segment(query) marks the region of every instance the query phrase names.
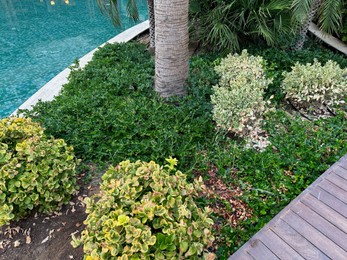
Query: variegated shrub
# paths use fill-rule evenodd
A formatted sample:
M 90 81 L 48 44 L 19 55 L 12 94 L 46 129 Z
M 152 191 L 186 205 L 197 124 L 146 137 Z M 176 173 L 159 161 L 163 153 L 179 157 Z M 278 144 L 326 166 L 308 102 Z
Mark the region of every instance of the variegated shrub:
M 76 189 L 76 174 L 75 169 L 77 161 L 73 153 L 73 148 L 68 146 L 62 139 L 47 138 L 43 132 L 43 128 L 38 124 L 33 122 L 29 119 L 12 117 L 0 120 L 0 225 L 7 224 L 10 220 L 19 218 L 29 213 L 32 209 L 36 208 L 41 212 L 50 212 L 57 209 L 63 204 L 68 202 L 72 194 Z
M 316 60 L 311 64 L 309 63 L 305 65 L 297 63 L 292 68 L 292 72 L 284 72 L 284 79 L 282 85 L 283 90 L 286 94 L 286 98 L 294 103 L 300 108 L 307 110 L 321 105 L 325 105 L 333 107 L 341 102 L 347 95 L 347 69 L 341 69 L 339 65 L 335 62 L 330 60 L 324 66 Z
M 110 167 L 104 175 L 100 193 L 86 200 L 88 217 L 85 222 L 86 226 L 80 238 L 74 238 L 73 245 L 77 246 L 84 243 L 84 251 L 87 259 L 201 259 L 207 255 L 204 251 L 204 247 L 209 245 L 214 240 L 210 230 L 213 222 L 208 216 L 209 212 L 207 208 L 203 210 L 197 207 L 193 199 L 203 187 L 201 179 L 191 184 L 186 182 L 186 176 L 181 172 L 174 169 L 176 159 L 167 159 L 169 164 L 162 167 L 152 161 L 148 163 L 139 161 L 134 162 L 124 161 L 115 167 Z
M 213 87 L 213 95 L 210 97 L 213 105 L 213 118 L 220 128 L 233 132 L 240 136 L 248 136 L 251 131 L 258 127 L 262 119 L 262 116 L 266 110 L 266 103 L 263 99 L 264 89 L 272 82 L 265 77 L 265 72 L 263 68 L 264 61 L 261 57 L 257 57 L 248 55 L 247 51 L 243 50 L 241 54 L 230 54 L 225 58 L 221 62 L 215 69 L 220 78 L 218 85 Z

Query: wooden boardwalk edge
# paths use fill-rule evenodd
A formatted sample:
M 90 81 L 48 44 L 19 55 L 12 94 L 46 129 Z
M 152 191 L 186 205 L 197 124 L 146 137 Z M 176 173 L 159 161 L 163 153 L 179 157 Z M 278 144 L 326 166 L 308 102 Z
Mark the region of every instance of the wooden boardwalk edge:
M 305 255 L 304 249 L 311 250 L 310 254 L 314 253 L 318 259 L 331 258 L 347 259 L 347 249 L 340 245 L 347 240 L 333 242 L 329 239 L 323 239 L 324 237 L 320 230 L 328 230 L 328 227 L 332 227 L 334 223 L 328 222 L 329 217 L 325 217 L 323 212 L 318 211 L 319 215 L 312 210 L 313 206 L 308 209 L 306 204 L 312 201 L 313 205 L 317 205 L 330 208 L 333 216 L 340 216 L 340 220 L 343 219 L 342 227 L 347 227 L 347 195 L 347 165 L 347 153 L 328 169 L 315 181 L 293 200 L 236 252 L 228 260 L 241 259 L 304 259 L 311 258 L 312 255 Z M 333 202 L 339 210 L 338 213 L 321 202 L 320 197 L 321 193 L 331 197 L 324 198 Z M 276 251 L 276 255 L 272 253 L 271 247 L 277 247 L 282 249 Z M 314 223 L 320 223 L 319 227 L 314 226 Z M 340 240 L 347 236 L 340 236 Z M 308 217 L 305 211 L 310 212 Z M 299 241 L 290 241 L 294 238 Z M 307 248 L 302 249 L 298 248 L 304 246 Z M 311 237 L 312 232 L 316 234 Z M 313 216 L 315 221 L 311 221 Z M 333 233 L 329 232 L 328 236 Z M 326 213 L 331 211 L 325 211 Z M 341 234 L 344 234 L 341 230 Z M 344 216 L 338 215 L 343 214 Z
M 309 31 L 312 33 L 321 40 L 332 47 L 341 52 L 347 55 L 347 45 L 338 39 L 329 34 L 325 33 L 319 29 L 317 25 L 313 23 L 310 23 L 309 27 Z

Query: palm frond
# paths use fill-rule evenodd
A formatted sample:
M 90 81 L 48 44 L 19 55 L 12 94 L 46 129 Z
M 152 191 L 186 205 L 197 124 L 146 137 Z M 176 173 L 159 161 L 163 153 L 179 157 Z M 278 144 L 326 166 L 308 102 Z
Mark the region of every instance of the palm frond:
M 314 0 L 293 0 L 291 6 L 291 7 L 293 14 L 294 19 L 298 21 L 299 23 L 303 23 L 306 19 Z
M 98 6 L 100 10 L 103 15 L 107 15 L 115 26 L 120 26 L 121 24 L 121 20 L 118 2 L 118 0 L 96 0 Z M 127 2 L 126 11 L 127 9 L 127 14 L 131 19 L 135 21 L 139 20 L 139 15 L 136 0 L 128 0 Z
M 342 7 L 343 1 L 341 0 L 327 0 L 323 1 L 318 12 L 319 17 L 318 22 L 319 27 L 324 31 L 330 34 L 336 32 L 341 28 L 342 24 Z
M 103 15 L 107 15 L 115 26 L 119 26 L 121 25 L 120 12 L 119 14 L 118 1 L 116 0 L 96 0 L 98 6 L 100 10 Z
M 276 0 L 272 1 L 269 1 L 264 3 L 264 8 L 265 8 L 271 11 L 280 11 L 286 9 L 290 9 L 291 7 L 291 2 L 288 0 Z
M 137 1 L 135 0 L 128 0 L 127 3 L 127 13 L 130 18 L 135 21 L 138 21 L 139 19 L 139 14 L 137 6 Z

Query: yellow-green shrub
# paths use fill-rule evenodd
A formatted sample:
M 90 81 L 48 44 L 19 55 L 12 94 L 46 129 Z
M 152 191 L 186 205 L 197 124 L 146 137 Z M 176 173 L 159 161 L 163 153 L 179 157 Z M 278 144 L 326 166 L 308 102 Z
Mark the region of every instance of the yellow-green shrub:
M 68 146 L 62 139 L 47 138 L 43 132 L 43 128 L 38 124 L 33 122 L 29 119 L 12 117 L 0 120 L 0 226 L 7 223 L 13 219 L 17 219 L 29 213 L 33 208 L 37 208 L 41 212 L 50 212 L 59 208 L 70 199 L 71 195 L 76 189 L 76 182 L 75 169 L 77 161 L 73 153 L 73 148 Z
M 272 80 L 266 79 L 263 67 L 264 61 L 261 57 L 249 56 L 245 49 L 240 55 L 236 54 L 233 55 L 229 54 L 226 58 L 222 59 L 221 64 L 214 69 L 220 77 L 219 85 L 213 87 L 214 92 L 210 99 L 213 105 L 213 118 L 219 127 L 235 133 L 240 136 L 246 136 L 258 126 L 266 109 L 266 103 L 263 99 L 264 90 Z
M 86 200 L 88 217 L 85 222 L 86 228 L 79 239 L 74 238 L 73 246 L 77 246 L 83 243 L 86 257 L 92 259 L 132 259 L 201 259 L 204 254 L 204 246 L 209 244 L 214 240 L 210 230 L 213 222 L 208 216 L 209 212 L 207 208 L 203 210 L 197 207 L 193 199 L 202 188 L 202 180 L 196 180 L 193 184 L 187 183 L 185 174 L 174 169 L 175 159 L 167 159 L 171 164 L 162 167 L 152 161 L 148 163 L 139 161 L 132 163 L 125 160 L 115 167 L 111 167 L 104 175 L 100 193 Z
M 339 65 L 335 62 L 330 60 L 324 66 L 316 60 L 311 64 L 309 63 L 305 65 L 296 63 L 291 72 L 285 72 L 282 84 L 283 91 L 286 93 L 286 98 L 293 102 L 301 108 L 306 109 L 321 105 L 335 106 L 347 96 L 347 69 L 341 69 Z

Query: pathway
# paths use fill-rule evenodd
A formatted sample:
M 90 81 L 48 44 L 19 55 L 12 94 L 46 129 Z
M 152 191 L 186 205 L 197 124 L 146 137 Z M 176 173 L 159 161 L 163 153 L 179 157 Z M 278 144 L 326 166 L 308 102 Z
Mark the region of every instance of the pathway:
M 234 254 L 228 260 L 241 259 L 338 259 L 347 259 L 347 154 L 332 166 L 263 228 L 256 234 Z

